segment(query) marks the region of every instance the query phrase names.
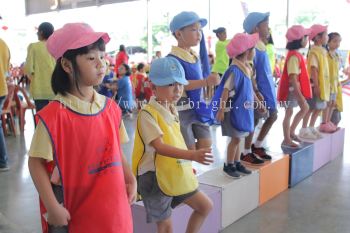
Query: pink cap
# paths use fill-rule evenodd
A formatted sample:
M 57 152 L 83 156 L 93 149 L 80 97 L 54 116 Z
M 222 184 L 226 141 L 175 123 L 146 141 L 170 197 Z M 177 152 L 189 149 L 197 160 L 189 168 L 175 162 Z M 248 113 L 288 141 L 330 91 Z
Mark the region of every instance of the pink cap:
M 232 58 L 237 56 L 243 53 L 247 50 L 253 48 L 257 43 L 259 39 L 259 37 L 258 33 L 251 34 L 241 33 L 237 33 L 231 40 L 227 46 L 226 45 L 226 50 L 229 57 Z
M 286 37 L 288 42 L 292 42 L 293 41 L 302 39 L 305 35 L 306 36 L 310 35 L 311 31 L 310 29 L 305 29 L 303 26 L 299 25 L 295 25 L 291 27 L 287 30 Z
M 101 38 L 107 43 L 111 40 L 108 34 L 104 32 L 95 32 L 88 24 L 84 23 L 68 23 L 61 28 L 57 30 L 51 35 L 47 41 L 46 45 L 50 54 L 57 60 L 58 58 L 62 57 L 67 50 L 76 49 L 92 44 Z
M 327 27 L 329 26 L 324 26 L 319 24 L 316 24 L 312 25 L 310 29 L 311 29 L 311 32 L 309 38 L 312 40 L 313 39 L 320 33 L 327 31 Z

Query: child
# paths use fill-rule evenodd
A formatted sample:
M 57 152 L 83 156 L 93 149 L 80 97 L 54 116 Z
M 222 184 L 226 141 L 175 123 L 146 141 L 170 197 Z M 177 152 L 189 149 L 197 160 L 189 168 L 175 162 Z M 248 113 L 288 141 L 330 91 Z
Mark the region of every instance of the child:
M 195 12 L 181 12 L 173 18 L 170 24 L 170 29 L 172 33 L 177 41 L 177 46 L 173 46 L 170 55 L 178 60 L 185 70 L 185 76 L 189 83 L 185 88 L 185 92 L 178 102 L 177 107 L 181 124 L 181 132 L 185 140 L 188 149 L 193 150 L 197 148 L 208 148 L 212 145 L 210 132 L 208 122 L 213 121 L 211 109 L 207 106 L 202 97 L 204 87 L 219 85 L 219 76 L 216 74 L 211 74 L 203 77 L 201 61 L 196 53 L 191 48 L 201 43 L 201 52 L 204 53 L 205 43 L 202 33 L 202 28 L 207 24 L 207 20 L 199 17 Z M 209 55 L 205 54 L 206 58 Z
M 206 195 L 198 190 L 198 182 L 192 170 L 191 160 L 207 165 L 212 162 L 211 148 L 195 150 L 188 150 L 181 134 L 177 112 L 173 104 L 180 99 L 183 90 L 183 86 L 188 84 L 184 71 L 180 63 L 174 57 L 165 57 L 152 61 L 149 77 L 154 87 L 155 96 L 152 97 L 150 101 L 139 113 L 137 123 L 132 161 L 133 172 L 136 174 L 139 186 L 138 191 L 142 197 L 146 211 L 147 217 L 147 222 L 157 222 L 158 233 L 172 232 L 171 213 L 171 208 L 175 207 L 183 202 L 193 208 L 194 210 L 187 225 L 186 233 L 191 233 L 198 232 L 206 217 L 212 208 L 212 202 Z
M 95 32 L 89 25 L 82 23 L 69 23 L 53 33 L 47 42 L 48 51 L 57 61 L 52 77 L 52 88 L 57 97 L 37 114 L 38 125 L 34 134 L 29 154 L 29 170 L 42 202 L 41 208 L 43 232 L 68 232 L 81 233 L 85 232 L 132 233 L 133 229 L 130 205 L 134 200 L 136 195 L 136 181 L 130 169 L 122 152 L 120 142 L 125 140 L 127 136 L 121 117 L 121 110 L 114 101 L 101 95 L 94 91 L 93 87 L 100 84 L 105 74 L 106 66 L 104 59 L 105 45 L 110 39 L 107 33 Z
M 274 83 L 270 64 L 265 45 L 268 43 L 269 33 L 269 13 L 252 12 L 244 19 L 243 26 L 244 30 L 249 34 L 258 33 L 260 39 L 255 48 L 254 66 L 256 77 L 253 81 L 253 86 L 255 94 L 260 101 L 264 101 L 268 110 L 268 113 L 261 114 L 256 108 L 254 115 L 255 127 L 261 118 L 266 118 L 258 136 L 255 144 L 252 144 L 254 132 L 250 133 L 246 139 L 244 153 L 241 159 L 244 161 L 253 165 L 263 164 L 264 160 L 268 161 L 271 160 L 271 156 L 267 154 L 266 150 L 263 146 L 263 141 L 274 123 L 277 119 L 277 102 Z M 256 157 L 257 154 L 260 158 Z
M 117 87 L 118 86 L 116 99 L 118 104 L 122 110 L 123 115 L 129 115 L 129 117 L 132 113 L 132 111 L 135 107 L 135 103 L 132 90 L 132 86 L 130 78 L 131 72 L 130 67 L 126 64 L 121 64 L 118 69 L 118 73 L 119 75 L 117 83 Z
M 299 133 L 300 138 L 315 140 L 313 139 L 321 138 L 322 136 L 315 128 L 315 123 L 321 111 L 325 109 L 329 100 L 330 94 L 329 69 L 328 70 L 327 51 L 323 46 L 325 46 L 328 40 L 327 30 L 327 26 L 323 26 L 318 24 L 316 24 L 311 27 L 311 32 L 309 38 L 314 44 L 309 51 L 307 59 L 307 65 L 311 83 L 313 95 L 312 99 L 308 100 L 309 108 L 308 112 L 303 119 L 303 123 Z M 320 131 L 334 132 L 332 126 L 323 122 L 320 127 Z
M 105 75 L 99 87 L 98 93 L 107 97 L 112 98 L 117 88 L 116 81 L 114 78 L 114 74 L 113 70 L 115 69 L 111 69 L 109 64 L 110 64 L 108 60 L 106 58 L 106 63 L 107 67 L 108 67 Z
M 217 73 L 221 78 L 229 65 L 229 58 L 226 51 L 226 47 L 230 41 L 231 40 L 227 40 L 227 35 L 226 30 L 224 27 L 220 27 L 212 31 L 216 34 L 216 35 L 219 40 L 217 42 L 215 47 L 215 51 L 216 57 L 215 62 L 211 70 L 212 72 Z
M 294 141 L 300 142 L 300 139 L 296 136 L 295 131 L 296 128 L 309 109 L 306 99 L 310 99 L 312 96 L 311 88 L 308 74 L 303 55 L 298 50 L 305 47 L 308 41 L 308 35 L 310 34 L 310 30 L 305 29 L 302 25 L 294 25 L 287 30 L 286 37 L 288 42 L 286 47 L 288 51 L 286 62 L 287 65 L 284 68 L 281 80 L 280 81 L 278 91 L 278 99 L 286 109 L 283 125 L 284 139 L 282 143 L 283 146 L 294 148 L 298 148 L 299 144 L 295 143 Z M 299 106 L 300 110 L 295 116 L 291 125 L 290 124 L 290 120 L 293 114 L 293 108 Z
M 237 33 L 227 46 L 227 52 L 232 59 L 232 63 L 228 70 L 225 73 L 218 89 L 217 90 L 218 92 L 222 91 L 220 109 L 217 114 L 217 119 L 221 121 L 222 135 L 225 136 L 231 137 L 231 140 L 227 148 L 227 161 L 223 169 L 228 176 L 234 178 L 239 178 L 240 176 L 239 172 L 245 174 L 251 174 L 251 171 L 246 169 L 240 162 L 240 152 L 239 147 L 240 139 L 249 135 L 249 133 L 254 131 L 254 113 L 253 106 L 254 94 L 251 79 L 252 73 L 251 66 L 247 63 L 254 58 L 254 48 L 259 39 L 259 34 L 253 34 L 251 35 L 243 33 Z
M 328 53 L 327 59 L 328 59 L 331 89 L 330 100 L 328 107 L 328 115 L 325 116 L 325 121 L 332 125 L 336 130 L 338 124 L 340 120 L 340 113 L 342 110 L 342 89 L 341 85 L 339 81 L 339 76 L 340 58 L 337 52 L 336 52 L 340 45 L 341 39 L 340 34 L 336 32 L 328 33 L 328 41 L 327 45 Z M 333 122 L 332 120 L 333 112 L 334 113 Z

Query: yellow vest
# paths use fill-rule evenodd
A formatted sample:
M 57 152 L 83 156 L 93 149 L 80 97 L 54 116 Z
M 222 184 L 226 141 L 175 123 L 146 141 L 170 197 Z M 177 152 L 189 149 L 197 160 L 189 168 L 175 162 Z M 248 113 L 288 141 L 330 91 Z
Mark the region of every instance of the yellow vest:
M 329 52 L 327 57 L 329 68 L 330 85 L 330 89 L 331 93 L 337 93 L 338 82 L 339 68 L 339 59 L 337 55 L 334 58 Z
M 176 196 L 185 194 L 193 191 L 198 188 L 198 181 L 193 172 L 191 161 L 164 156 L 157 153 L 155 155 L 155 171 L 158 184 L 163 193 L 169 196 Z M 180 130 L 180 126 L 178 122 L 173 122 L 171 126 L 164 120 L 162 116 L 155 108 L 150 105 L 146 105 L 141 111 L 145 111 L 153 117 L 158 124 L 163 133 L 162 139 L 165 144 L 173 146 L 177 148 L 187 150 L 187 148 Z M 138 117 L 137 124 L 137 129 L 135 133 L 134 146 L 132 157 L 132 170 L 137 178 L 138 166 L 144 154 L 145 149 L 145 145 L 140 135 L 142 134 L 140 124 L 140 117 Z
M 339 112 L 342 112 L 343 111 L 343 107 L 342 92 L 342 87 L 339 81 L 338 83 L 337 91 L 336 102 L 336 107 Z
M 308 70 L 310 78 L 311 76 L 311 64 L 310 59 L 312 56 L 310 55 L 315 55 L 317 59 L 318 63 L 318 80 L 320 92 L 320 99 L 324 101 L 329 101 L 330 93 L 330 82 L 329 73 L 328 62 L 326 57 L 323 51 L 325 49 L 323 48 L 318 46 L 314 46 L 310 49 L 308 59 Z

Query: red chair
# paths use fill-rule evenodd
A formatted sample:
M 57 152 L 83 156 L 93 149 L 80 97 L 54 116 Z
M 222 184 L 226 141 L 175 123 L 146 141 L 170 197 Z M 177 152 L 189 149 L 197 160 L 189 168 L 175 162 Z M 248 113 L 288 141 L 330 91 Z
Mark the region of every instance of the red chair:
M 15 86 L 13 85 L 8 85 L 8 94 L 5 100 L 3 107 L 1 116 L 2 124 L 3 131 L 4 135 L 8 135 L 8 133 L 6 123 L 9 122 L 9 128 L 12 129 L 14 136 L 16 136 L 16 131 L 13 114 L 12 110 L 13 104 L 13 99 L 15 91 Z
M 34 103 L 30 100 L 25 90 L 21 87 L 17 85 L 16 84 L 14 93 L 14 98 L 16 105 L 17 112 L 19 120 L 20 130 L 22 132 L 24 132 L 25 118 L 25 114 L 26 110 L 30 109 L 32 112 L 33 117 L 34 119 L 35 111 L 35 107 Z M 19 93 L 24 98 L 22 101 L 20 97 L 19 98 Z

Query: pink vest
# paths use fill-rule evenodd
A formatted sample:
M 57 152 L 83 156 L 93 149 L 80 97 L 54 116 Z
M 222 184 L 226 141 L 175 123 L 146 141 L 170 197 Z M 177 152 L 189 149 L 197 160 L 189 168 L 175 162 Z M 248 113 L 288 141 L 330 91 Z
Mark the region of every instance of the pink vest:
M 127 197 L 122 164 L 122 160 L 119 135 L 119 127 L 121 120 L 121 113 L 120 109 L 114 102 L 107 98 L 105 108 L 98 113 L 93 115 L 86 115 L 75 112 L 56 100 L 52 102 L 37 115 L 47 128 L 53 145 L 54 161 L 59 170 L 64 196 L 64 205 L 71 215 L 71 219 L 68 226 L 70 233 L 102 232 L 105 233 L 133 233 L 131 210 Z M 43 233 L 47 232 L 47 224 L 44 219 L 43 224 Z M 48 164 L 48 173 L 52 172 L 52 164 Z

